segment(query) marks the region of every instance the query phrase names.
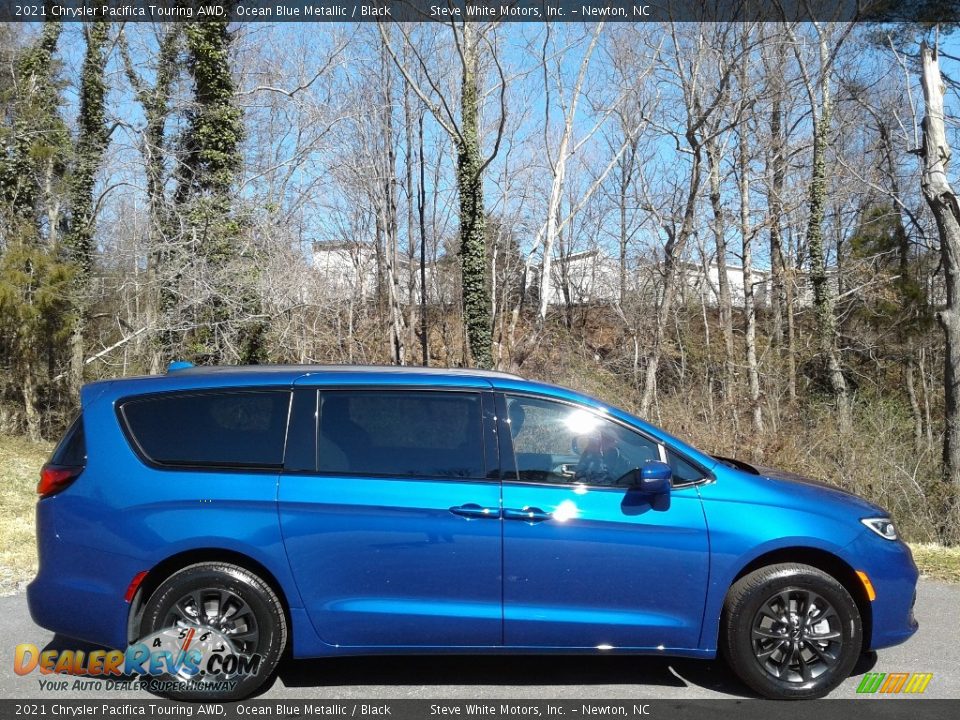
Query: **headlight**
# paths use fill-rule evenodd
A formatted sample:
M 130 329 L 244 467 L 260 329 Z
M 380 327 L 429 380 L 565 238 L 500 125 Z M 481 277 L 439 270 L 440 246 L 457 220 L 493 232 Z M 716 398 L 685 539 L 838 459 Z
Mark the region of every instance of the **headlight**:
M 877 534 L 887 540 L 897 540 L 898 536 L 895 526 L 892 520 L 888 518 L 866 518 L 860 520 L 864 525 Z

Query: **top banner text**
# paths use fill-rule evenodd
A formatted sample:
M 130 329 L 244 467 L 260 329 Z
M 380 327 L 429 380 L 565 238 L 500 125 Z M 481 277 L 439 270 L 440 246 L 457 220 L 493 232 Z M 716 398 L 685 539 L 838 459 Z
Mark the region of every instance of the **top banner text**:
M 235 0 L 229 1 L 205 0 L 0 0 L 0 22 L 39 22 L 53 20 L 68 22 L 193 22 L 214 21 L 247 22 L 546 22 L 666 22 L 778 22 L 809 21 L 836 22 L 906 22 L 947 23 L 960 21 L 960 0 Z

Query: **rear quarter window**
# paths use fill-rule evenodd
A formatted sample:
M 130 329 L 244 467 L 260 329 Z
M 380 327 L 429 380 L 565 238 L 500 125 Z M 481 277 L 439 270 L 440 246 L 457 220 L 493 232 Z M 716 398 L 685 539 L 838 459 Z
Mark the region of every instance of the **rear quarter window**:
M 55 449 L 50 459 L 51 464 L 62 466 L 68 466 L 77 467 L 85 465 L 86 457 L 86 447 L 82 414 L 74 420 Z
M 120 405 L 121 423 L 135 447 L 146 460 L 159 465 L 178 466 L 236 468 L 274 468 L 282 465 L 290 395 L 289 390 L 263 390 L 259 391 L 219 391 L 167 394 L 127 400 Z

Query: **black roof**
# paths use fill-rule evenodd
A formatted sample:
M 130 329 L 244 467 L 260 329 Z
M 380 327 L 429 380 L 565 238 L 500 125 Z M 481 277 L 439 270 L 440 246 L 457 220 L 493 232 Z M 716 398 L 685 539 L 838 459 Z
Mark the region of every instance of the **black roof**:
M 283 373 L 385 373 L 401 375 L 425 375 L 471 377 L 506 378 L 522 380 L 520 376 L 504 372 L 471 368 L 446 368 L 415 366 L 375 365 L 270 364 L 242 365 L 194 366 L 168 371 L 180 375 Z

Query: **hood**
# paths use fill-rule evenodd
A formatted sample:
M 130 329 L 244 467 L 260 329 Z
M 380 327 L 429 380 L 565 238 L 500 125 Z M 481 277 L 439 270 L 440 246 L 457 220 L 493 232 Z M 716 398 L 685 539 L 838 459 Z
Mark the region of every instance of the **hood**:
M 880 516 L 886 516 L 890 514 L 882 508 L 853 493 L 833 484 L 813 479 L 793 472 L 750 463 L 737 459 L 718 456 L 712 456 L 719 461 L 742 472 L 787 485 L 793 485 L 810 491 L 829 495 L 850 505 L 855 506 L 864 513 Z

